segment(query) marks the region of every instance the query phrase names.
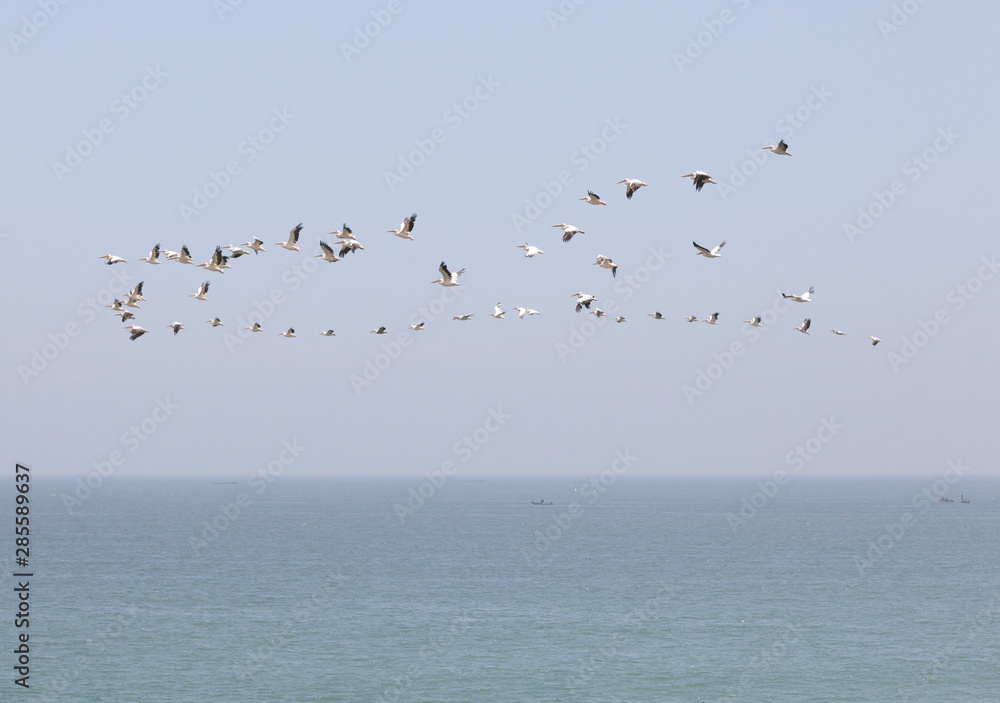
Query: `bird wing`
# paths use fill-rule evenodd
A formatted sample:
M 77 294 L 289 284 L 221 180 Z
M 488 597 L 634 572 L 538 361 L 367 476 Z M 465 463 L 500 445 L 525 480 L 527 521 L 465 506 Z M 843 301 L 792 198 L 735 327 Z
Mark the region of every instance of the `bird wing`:
M 708 254 L 712 253 L 710 250 L 700 245 L 693 241 L 692 243 L 696 249 L 698 249 L 700 253 Z

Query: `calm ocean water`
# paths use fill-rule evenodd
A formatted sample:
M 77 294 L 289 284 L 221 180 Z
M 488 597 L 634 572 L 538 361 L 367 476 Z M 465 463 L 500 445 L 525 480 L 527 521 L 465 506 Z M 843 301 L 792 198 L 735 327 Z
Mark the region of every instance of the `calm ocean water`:
M 102 701 L 994 701 L 1000 694 L 1000 479 L 967 476 L 949 489 L 954 504 L 917 498 L 939 478 L 826 479 L 796 476 L 787 486 L 759 488 L 755 479 L 646 479 L 625 476 L 597 493 L 584 479 L 449 479 L 437 488 L 418 479 L 277 479 L 260 493 L 246 484 L 214 484 L 208 479 L 147 480 L 113 477 L 69 513 L 60 494 L 74 491 L 73 479 L 37 479 L 32 486 L 31 700 Z M 14 629 L 8 616 L 3 631 L 3 700 L 13 700 Z M 8 612 L 15 610 L 9 555 L 2 575 Z M 4 503 L 13 514 L 10 486 L 4 486 Z M 543 497 L 555 505 L 531 505 Z

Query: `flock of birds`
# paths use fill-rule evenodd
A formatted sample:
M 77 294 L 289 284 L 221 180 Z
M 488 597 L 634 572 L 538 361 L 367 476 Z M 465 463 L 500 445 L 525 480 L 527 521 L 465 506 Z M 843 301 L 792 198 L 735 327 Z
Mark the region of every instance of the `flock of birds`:
M 221 274 L 230 267 L 229 261 L 246 255 L 264 252 L 264 242 L 255 236 L 251 241 L 236 245 L 217 246 L 209 261 L 196 264 L 185 244 L 179 252 L 162 249 L 158 243 L 141 261 L 155 265 L 163 263 L 162 259 L 199 267 Z M 318 241 L 321 253 L 314 256 L 330 263 L 338 262 L 349 254 L 365 248 L 345 222 L 341 229 L 332 231 L 339 249 L 322 240 Z M 129 293 L 109 306 L 124 322 L 136 319 L 133 310 L 140 308 L 138 303 L 147 300 L 143 296 L 143 281 Z M 599 318 L 608 315 L 598 307 L 590 308 L 597 300 L 596 296 L 578 291 L 570 297 L 576 297 L 575 311 L 579 312 L 584 309 Z M 451 271 L 443 260 L 439 266 L 440 278 L 431 282 L 447 287 L 458 287 L 465 269 Z M 413 232 L 417 217 L 415 213 L 403 220 L 399 227 L 386 231 L 396 236 L 413 241 Z M 291 251 L 300 252 L 298 244 L 303 226 L 301 222 L 291 230 L 286 240 L 274 244 Z M 691 179 L 696 191 L 716 182 L 707 172 L 694 171 L 681 177 Z M 723 242 L 709 249 L 692 241 L 696 254 L 710 259 L 722 257 Z M 636 192 L 647 184 L 641 180 L 625 178 L 616 183 L 625 185 L 625 197 L 630 200 Z M 563 229 L 562 240 L 569 243 L 575 235 L 586 233 L 575 225 L 560 223 L 552 226 Z M 617 275 L 618 265 L 605 255 L 598 255 L 594 265 L 611 271 L 613 278 Z M 783 298 L 800 303 L 811 303 L 814 287 L 801 294 L 782 294 Z M 524 258 L 531 258 L 544 253 L 539 247 L 525 243 L 516 246 L 524 250 Z M 190 297 L 206 302 L 211 282 L 206 280 Z M 150 331 L 136 324 L 125 327 L 133 341 Z M 763 147 L 777 155 L 791 156 L 783 139 L 775 146 Z M 718 325 L 719 312 L 715 312 L 703 321 L 693 315 L 683 318 L 689 321 Z M 591 190 L 586 196 L 578 199 L 593 205 L 608 205 Z M 542 314 L 537 310 L 519 306 L 514 308 L 520 318 Z M 105 259 L 107 265 L 127 263 L 126 259 L 112 254 L 106 254 L 98 258 Z M 812 319 L 806 318 L 795 330 L 808 335 Z M 178 321 L 167 325 L 175 335 L 187 328 Z M 503 319 L 505 314 L 499 302 L 489 317 Z M 755 327 L 763 327 L 761 316 L 743 322 Z M 259 322 L 243 329 L 253 333 L 264 332 Z M 205 321 L 213 327 L 225 326 L 218 316 Z M 289 338 L 297 337 L 293 327 L 277 334 Z M 469 321 L 473 313 L 453 316 L 453 321 Z M 425 322 L 420 322 L 407 328 L 414 331 L 423 331 Z M 370 331 L 375 334 L 387 334 L 387 327 L 381 326 Z M 659 311 L 647 315 L 658 320 L 666 319 Z M 332 328 L 318 333 L 323 336 L 336 336 Z M 846 336 L 845 332 L 835 328 L 829 331 L 837 336 Z M 868 336 L 874 346 L 882 342 L 878 337 Z M 624 316 L 615 316 L 617 323 L 629 322 Z

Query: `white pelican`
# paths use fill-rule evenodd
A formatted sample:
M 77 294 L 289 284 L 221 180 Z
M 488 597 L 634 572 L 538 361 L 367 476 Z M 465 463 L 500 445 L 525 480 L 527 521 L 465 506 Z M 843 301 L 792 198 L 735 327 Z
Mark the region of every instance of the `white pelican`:
M 196 266 L 204 268 L 207 270 L 222 273 L 224 273 L 223 269 L 227 264 L 228 258 L 222 255 L 220 246 L 217 246 L 210 261 Z
M 517 248 L 521 248 L 525 250 L 525 258 L 531 258 L 538 254 L 544 254 L 544 251 L 540 250 L 539 248 L 525 243 L 521 245 L 517 245 Z
M 459 277 L 463 274 L 465 270 L 464 268 L 454 273 L 450 272 L 443 260 L 438 268 L 443 278 L 434 280 L 430 283 L 437 283 L 447 287 L 452 287 L 459 286 Z
M 424 331 L 424 327 L 425 323 L 421 322 L 414 325 L 412 325 L 408 326 L 408 329 L 416 331 Z
M 616 270 L 618 267 L 618 265 L 613 263 L 611 259 L 606 257 L 602 255 L 598 255 L 596 262 L 592 265 L 597 265 L 603 268 L 611 270 L 613 277 L 616 277 Z
M 181 323 L 177 322 L 172 322 L 166 326 L 172 328 L 175 336 L 176 336 L 178 332 L 182 329 L 187 329 Z
M 193 297 L 198 300 L 206 301 L 208 300 L 206 296 L 210 285 L 210 281 L 207 281 L 201 285 L 195 295 L 190 293 L 188 297 Z
M 241 246 L 245 246 L 254 251 L 255 254 L 266 251 L 263 246 L 263 242 L 260 238 L 254 237 L 251 242 L 242 243 Z
M 340 258 L 335 255 L 333 248 L 325 242 L 321 240 L 319 243 L 323 253 L 314 256 L 314 258 L 321 258 L 326 261 L 331 262 L 335 262 L 340 261 Z
M 716 183 L 709 174 L 701 171 L 695 171 L 691 173 L 683 175 L 682 177 L 688 177 L 692 179 L 696 191 L 700 191 L 706 183 L 710 183 L 714 184 Z
M 595 296 L 580 292 L 573 294 L 577 299 L 576 308 L 576 312 L 580 312 L 582 307 L 590 308 L 591 303 L 597 300 Z
M 119 299 L 115 299 L 111 305 L 104 306 L 117 312 L 119 311 L 123 311 L 123 301 Z
M 337 230 L 329 232 L 330 234 L 334 234 L 337 238 L 342 239 L 347 239 L 351 240 L 355 239 L 350 228 L 344 223 L 341 230 Z
M 755 327 L 763 327 L 761 317 L 755 317 L 751 319 L 744 321 L 745 323 Z
M 536 310 L 518 306 L 514 306 L 514 310 L 517 310 L 519 314 L 519 319 L 523 319 L 527 315 L 540 315 L 540 313 Z
M 139 307 L 133 304 L 138 301 L 143 301 L 147 300 L 142 295 L 142 288 L 145 281 L 140 281 L 128 295 L 128 300 L 123 304 L 128 305 L 132 303 L 131 307 Z
M 296 337 L 294 330 L 291 326 L 286 332 L 279 332 L 278 334 L 285 337 L 291 338 Z
M 232 253 L 232 258 L 238 258 L 244 255 L 248 255 L 251 253 L 249 250 L 243 249 L 239 246 L 233 245 L 226 245 L 224 248 L 228 250 Z
M 141 260 L 151 264 L 160 264 L 162 263 L 158 258 L 160 254 L 160 245 L 156 244 L 147 256 L 147 257 L 141 259 Z
M 811 318 L 805 318 L 799 327 L 792 328 L 803 333 L 808 334 L 808 330 L 811 323 Z
M 615 319 L 616 323 L 621 323 L 628 322 L 628 320 L 623 316 L 616 316 Z
M 697 250 L 695 254 L 704 256 L 707 258 L 717 258 L 721 256 L 721 250 L 727 242 L 724 241 L 710 250 L 694 242 L 691 242 Z
M 122 319 L 122 323 L 130 319 L 136 318 L 132 312 L 123 310 L 124 311 L 116 312 L 116 316 L 120 316 Z
M 210 324 L 214 327 L 225 326 L 223 322 L 217 316 L 213 319 L 204 321 L 209 324 Z
M 398 237 L 408 239 L 412 241 L 413 237 L 411 235 L 417 215 L 414 212 L 412 215 L 404 220 L 398 229 L 388 230 L 388 232 L 392 233 Z
M 588 314 L 593 314 L 598 318 L 606 316 L 606 313 L 602 310 L 599 308 L 597 308 L 593 311 L 589 311 Z
M 160 248 L 160 254 L 170 261 L 181 255 L 177 252 L 171 250 Z
M 658 311 L 653 313 L 649 313 L 646 315 L 652 317 L 657 320 L 661 320 L 665 319 L 663 315 L 659 312 Z
M 275 244 L 287 249 L 299 252 L 300 250 L 297 245 L 297 243 L 303 224 L 299 222 L 290 232 L 287 241 L 275 243 Z
M 374 330 L 371 330 L 370 333 L 381 334 L 386 334 L 386 327 L 382 326 Z
M 627 199 L 631 199 L 634 193 L 640 188 L 647 185 L 647 184 L 639 180 L 626 178 L 616 183 L 620 184 L 624 183 L 626 186 L 626 195 Z
M 553 227 L 559 227 L 563 229 L 563 233 L 562 240 L 565 242 L 569 242 L 575 234 L 580 234 L 585 233 L 584 231 L 575 226 L 564 223 L 553 225 Z
M 170 252 L 174 256 L 168 255 L 168 259 L 175 261 L 182 264 L 194 264 L 194 261 L 190 254 L 188 247 L 186 245 L 182 245 L 180 253 Z
M 133 341 L 147 332 L 147 330 L 137 325 L 130 325 L 125 327 L 125 329 L 130 331 L 130 340 Z
M 872 336 L 870 336 L 866 337 L 872 341 L 872 345 L 874 346 L 878 344 L 882 341 L 880 338 Z
M 256 333 L 257 332 L 262 332 L 262 328 L 259 323 L 255 322 L 252 327 L 248 327 L 243 329 Z
M 808 291 L 800 295 L 793 294 L 789 295 L 782 293 L 782 297 L 785 299 L 791 299 L 797 302 L 811 302 L 811 297 L 814 292 L 814 287 L 811 286 Z
M 700 321 L 697 317 L 693 316 L 689 316 L 683 319 L 687 320 L 689 322 L 696 322 Z
M 498 302 L 495 307 L 494 312 L 490 314 L 490 316 L 499 319 L 504 319 L 504 312 L 502 311 L 500 302 Z
M 318 334 L 321 334 L 319 335 L 331 337 L 329 336 L 335 336 L 335 334 L 334 330 L 330 329 L 327 330 Z
M 585 201 L 591 204 L 598 205 L 608 205 L 605 201 L 601 200 L 600 197 L 593 192 L 588 190 L 588 195 L 583 198 L 579 198 L 579 200 Z
M 474 315 L 472 314 L 465 314 L 461 315 L 453 316 L 452 320 L 464 321 L 468 321 Z
M 106 264 L 111 265 L 119 263 L 128 263 L 125 259 L 111 254 L 108 254 L 98 257 L 99 258 L 106 259 Z
M 720 313 L 715 312 L 708 318 L 702 321 L 710 324 L 715 325 L 719 324 L 717 320 Z
M 762 148 L 765 150 L 770 150 L 774 154 L 791 156 L 792 155 L 786 151 L 788 146 L 782 139 L 777 146 L 766 146 Z
M 340 250 L 339 255 L 342 259 L 349 253 L 359 250 L 364 250 L 364 246 L 357 240 L 350 240 L 344 242 Z
M 839 336 L 845 336 L 846 334 L 845 332 L 838 330 L 840 329 L 833 328 L 835 329 L 828 330 L 832 333 Z

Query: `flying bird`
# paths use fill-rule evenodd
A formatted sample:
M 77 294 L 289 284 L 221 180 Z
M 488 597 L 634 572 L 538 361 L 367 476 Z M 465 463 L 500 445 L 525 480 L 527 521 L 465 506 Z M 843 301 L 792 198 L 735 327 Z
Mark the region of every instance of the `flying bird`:
M 344 223 L 341 230 L 330 231 L 330 234 L 334 234 L 337 238 L 342 239 L 347 239 L 351 240 L 355 239 L 350 228 Z
M 789 295 L 782 293 L 783 299 L 791 299 L 797 302 L 812 302 L 811 297 L 814 292 L 814 287 L 811 286 L 808 291 L 802 294 L 798 295 L 793 294 Z
M 232 258 L 236 259 L 241 256 L 248 255 L 252 252 L 246 249 L 242 249 L 240 246 L 232 245 L 226 245 L 224 248 L 228 250 L 232 253 Z
M 388 232 L 392 233 L 398 237 L 413 240 L 411 233 L 414 227 L 414 224 L 417 217 L 416 213 L 413 213 L 412 215 L 404 220 L 398 229 L 388 230 Z
M 121 317 L 123 323 L 130 319 L 134 319 L 135 315 L 129 311 L 123 310 L 114 314 Z
M 430 283 L 437 283 L 447 287 L 454 287 L 459 286 L 459 277 L 463 274 L 465 270 L 464 268 L 454 273 L 450 272 L 443 260 L 438 268 L 443 278 L 434 280 Z
M 339 255 L 342 258 L 352 252 L 359 250 L 364 250 L 364 246 L 357 240 L 350 240 L 344 242 L 340 250 Z
M 381 334 L 386 334 L 386 327 L 382 326 L 374 330 L 371 330 L 370 333 Z
M 654 319 L 661 320 L 665 319 L 661 313 L 657 311 L 657 312 L 652 313 L 648 313 L 647 315 L 653 317 Z
M 204 321 L 214 327 L 225 326 L 223 322 L 217 317 L 213 318 L 215 319 L 209 320 Z
M 611 259 L 606 257 L 602 255 L 598 255 L 596 262 L 592 265 L 597 265 L 603 268 L 611 270 L 613 277 L 616 277 L 616 270 L 618 267 L 618 265 L 613 263 Z
M 605 201 L 601 200 L 600 197 L 591 191 L 588 191 L 588 195 L 583 198 L 579 198 L 579 200 L 585 201 L 591 204 L 598 205 L 608 205 Z
M 683 319 L 687 320 L 689 322 L 696 322 L 700 321 L 697 317 L 693 316 L 689 316 Z
M 208 300 L 206 296 L 210 285 L 210 281 L 207 281 L 201 285 L 196 293 L 197 294 L 189 294 L 189 297 L 193 297 L 198 300 L 206 301 Z
M 287 241 L 275 243 L 278 245 L 289 250 L 300 251 L 297 244 L 303 224 L 299 222 L 290 232 Z
M 518 314 L 519 319 L 523 319 L 527 315 L 540 315 L 540 313 L 536 310 L 531 309 L 523 307 L 515 306 L 514 309 L 518 311 L 519 315 Z
M 718 320 L 719 313 L 715 312 L 708 318 L 702 321 L 710 324 L 715 325 L 719 325 Z
M 621 316 L 616 316 L 615 319 L 616 323 L 621 323 L 628 322 L 628 321 L 625 317 Z
M 296 337 L 294 330 L 291 326 L 286 332 L 279 332 L 278 334 L 285 337 L 290 338 Z
M 600 318 L 606 316 L 606 313 L 602 310 L 599 308 L 597 308 L 593 311 L 589 311 L 588 314 L 593 314 L 598 318 Z
M 872 336 L 866 337 L 872 341 L 872 345 L 875 346 L 881 342 L 882 340 L 879 338 Z
M 647 184 L 639 180 L 627 178 L 617 182 L 619 184 L 625 183 L 626 187 L 626 195 L 627 199 L 631 199 L 634 193 L 640 188 L 647 185 Z
M 132 307 L 139 307 L 133 303 L 140 301 L 144 301 L 147 300 L 143 297 L 142 292 L 144 281 L 140 281 L 128 295 L 128 300 L 123 303 L 126 305 Z
M 199 267 L 205 268 L 207 270 L 222 273 L 224 273 L 223 268 L 227 267 L 228 258 L 221 254 L 221 246 L 217 246 L 213 255 L 209 262 L 196 265 Z
M 464 314 L 462 315 L 458 315 L 453 317 L 452 320 L 467 321 L 474 315 L 472 314 Z
M 525 258 L 531 258 L 538 254 L 544 254 L 544 252 L 537 247 L 531 245 L 525 244 L 517 245 L 517 248 L 521 248 L 525 250 Z
M 502 311 L 500 301 L 496 305 L 493 313 L 490 313 L 490 316 L 499 319 L 504 319 L 504 312 Z
M 761 323 L 762 320 L 761 317 L 755 317 L 751 319 L 744 321 L 745 323 L 755 327 L 764 327 Z
M 774 154 L 791 156 L 792 155 L 786 151 L 788 146 L 782 139 L 777 146 L 766 146 L 762 148 L 765 150 L 770 150 Z
M 835 329 L 828 330 L 832 333 L 839 336 L 845 336 L 846 334 L 845 332 L 838 330 L 840 329 L 833 328 Z
M 106 265 L 111 265 L 119 263 L 128 263 L 125 259 L 111 254 L 108 254 L 98 257 L 99 258 L 106 259 Z
M 179 253 L 175 252 L 171 252 L 167 255 L 168 259 L 175 261 L 182 264 L 189 264 L 193 265 L 194 261 L 187 246 L 183 244 Z
M 694 242 L 691 242 L 697 250 L 695 254 L 704 256 L 707 258 L 717 258 L 721 256 L 721 250 L 727 242 L 724 241 L 712 249 L 708 249 Z
M 565 242 L 569 242 L 575 234 L 581 234 L 585 232 L 577 227 L 564 223 L 553 225 L 553 227 L 559 227 L 563 229 L 563 233 L 562 240 Z
M 160 264 L 162 263 L 158 258 L 160 254 L 160 245 L 156 244 L 147 256 L 147 257 L 141 259 L 141 260 L 151 264 Z
M 255 236 L 251 242 L 242 243 L 241 246 L 245 246 L 254 251 L 255 254 L 266 251 L 263 247 L 263 241 Z
M 320 335 L 325 336 L 335 336 L 335 334 L 334 330 L 330 329 L 327 330 L 319 333 Z
M 148 331 L 140 326 L 136 325 L 130 325 L 125 327 L 125 329 L 130 331 L 130 340 L 133 341 L 144 334 Z
M 340 261 L 340 258 L 335 255 L 333 248 L 321 239 L 319 243 L 323 253 L 315 255 L 314 258 L 321 258 L 326 261 L 331 262 L 335 262 Z
M 408 329 L 416 331 L 424 331 L 424 327 L 425 323 L 421 322 L 414 325 L 409 325 Z
M 696 191 L 700 191 L 706 183 L 711 183 L 713 184 L 718 183 L 708 174 L 701 171 L 695 171 L 691 173 L 683 175 L 682 177 L 688 177 L 692 179 Z
M 252 327 L 247 327 L 243 329 L 256 333 L 257 332 L 262 332 L 262 328 L 259 323 L 255 322 Z
M 808 330 L 811 324 L 811 319 L 805 318 L 799 327 L 792 328 L 803 333 L 808 334 Z
M 172 328 L 175 336 L 176 336 L 178 332 L 182 329 L 187 329 L 181 323 L 177 322 L 172 322 L 166 326 Z
M 597 300 L 595 296 L 579 292 L 570 297 L 577 297 L 576 312 L 580 312 L 582 307 L 590 308 L 591 303 Z

